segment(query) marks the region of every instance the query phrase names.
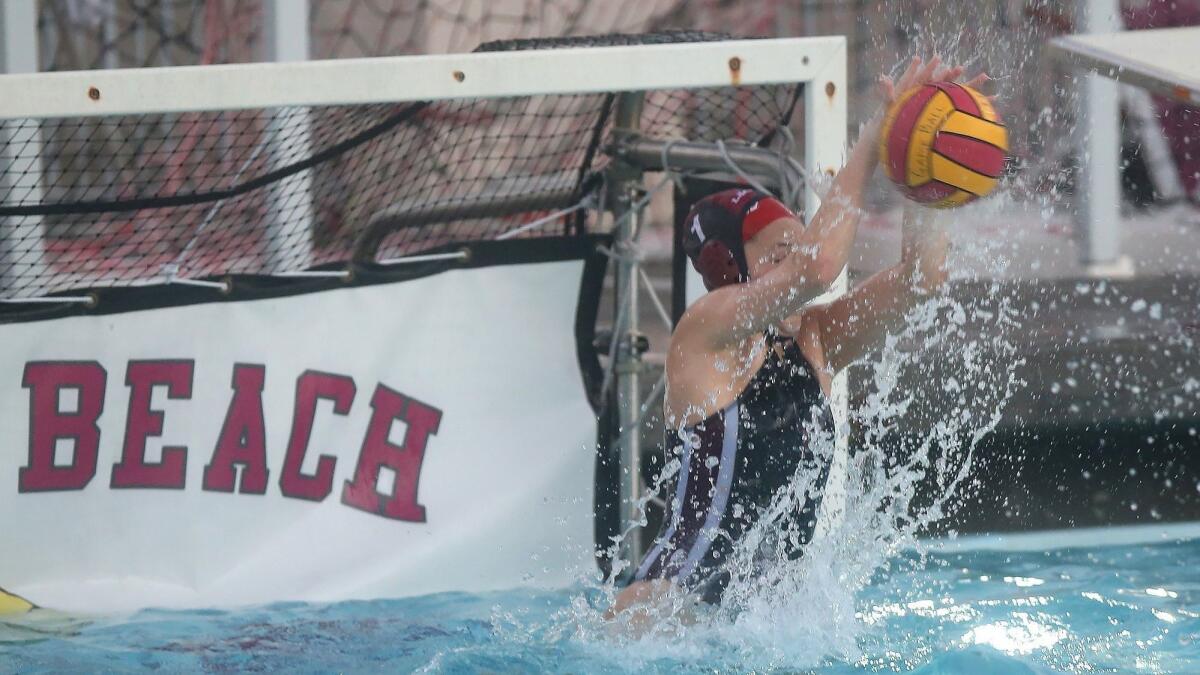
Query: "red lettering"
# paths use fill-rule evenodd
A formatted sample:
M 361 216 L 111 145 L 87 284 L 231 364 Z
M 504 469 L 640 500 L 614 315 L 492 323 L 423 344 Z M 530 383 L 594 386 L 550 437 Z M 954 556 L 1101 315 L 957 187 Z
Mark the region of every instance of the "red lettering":
M 168 399 L 191 399 L 194 365 L 192 361 L 129 361 L 125 382 L 130 390 L 129 406 L 121 461 L 114 465 L 110 481 L 111 488 L 140 488 L 183 489 L 185 485 L 187 446 L 162 447 L 161 461 L 154 463 L 145 461 L 146 446 L 148 438 L 161 436 L 164 424 L 164 413 L 150 408 L 154 386 L 166 386 Z
M 82 490 L 95 475 L 100 437 L 100 430 L 97 423 L 103 409 L 107 373 L 98 362 L 27 362 L 21 386 L 30 389 L 30 419 L 28 464 L 19 470 L 18 485 L 19 492 Z M 71 463 L 64 465 L 55 465 L 55 448 L 58 440 L 69 439 L 74 442 Z M 74 390 L 75 402 L 65 411 L 60 404 L 64 390 Z
M 352 378 L 346 376 L 329 374 L 313 371 L 305 371 L 297 381 L 296 394 L 292 427 L 280 481 L 281 492 L 284 496 L 314 501 L 322 501 L 331 492 L 336 458 L 329 455 L 320 455 L 316 471 L 312 476 L 302 473 L 302 467 L 310 439 L 318 400 L 330 400 L 334 404 L 333 413 L 343 416 L 349 414 L 356 392 L 356 387 Z
M 422 462 L 429 436 L 437 433 L 442 415 L 440 411 L 414 399 L 409 398 L 380 384 L 375 390 L 371 403 L 373 412 L 363 443 L 353 481 L 345 481 L 341 501 L 348 506 L 390 518 L 414 522 L 426 522 L 425 508 L 417 502 L 417 492 Z M 394 472 L 394 482 L 391 495 L 380 493 L 377 489 L 380 470 L 385 467 Z M 403 445 L 397 446 L 389 442 L 388 438 L 392 425 L 397 419 L 407 424 Z
M 235 364 L 232 379 L 234 394 L 212 458 L 204 470 L 203 489 L 207 491 L 233 492 L 236 479 L 235 465 L 241 465 L 240 493 L 264 494 L 269 474 L 266 463 L 266 443 L 262 396 L 265 380 L 265 366 L 257 365 Z

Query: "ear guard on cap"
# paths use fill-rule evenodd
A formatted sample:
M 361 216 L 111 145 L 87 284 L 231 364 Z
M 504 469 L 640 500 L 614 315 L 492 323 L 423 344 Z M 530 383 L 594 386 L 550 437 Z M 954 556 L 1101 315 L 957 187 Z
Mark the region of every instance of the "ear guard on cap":
M 710 291 L 723 286 L 740 282 L 740 271 L 733 253 L 725 244 L 717 240 L 710 240 L 703 244 L 694 261 L 694 266 L 704 279 L 706 288 Z

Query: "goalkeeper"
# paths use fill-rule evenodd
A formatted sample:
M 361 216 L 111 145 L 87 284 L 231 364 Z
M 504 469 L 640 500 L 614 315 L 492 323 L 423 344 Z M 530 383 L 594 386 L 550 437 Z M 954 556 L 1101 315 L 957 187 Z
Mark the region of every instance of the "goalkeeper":
M 778 200 L 749 188 L 728 190 L 697 201 L 684 224 L 684 248 L 710 291 L 687 310 L 673 333 L 666 362 L 667 388 L 665 408 L 667 456 L 678 458 L 680 466 L 661 533 L 637 568 L 634 581 L 618 595 L 610 616 L 630 611 L 633 622 L 645 622 L 673 586 L 707 602 L 718 603 L 732 575 L 724 566 L 741 537 L 757 524 L 777 492 L 801 470 L 815 478 L 800 507 L 770 528 L 792 559 L 811 538 L 829 465 L 829 453 L 814 453 L 815 439 L 834 433 L 829 394 L 833 375 L 878 345 L 886 335 L 901 328 L 906 311 L 944 282 L 948 240 L 941 230 L 906 220 L 901 262 L 829 304 L 809 305 L 830 287 L 846 265 L 860 217 L 864 192 L 878 160 L 881 114 L 870 120 L 807 228 Z M 915 58 L 896 83 L 885 77 L 881 86 L 888 104 L 901 92 L 931 81 L 952 81 L 962 75 L 963 67 L 941 67 L 937 56 L 926 64 Z

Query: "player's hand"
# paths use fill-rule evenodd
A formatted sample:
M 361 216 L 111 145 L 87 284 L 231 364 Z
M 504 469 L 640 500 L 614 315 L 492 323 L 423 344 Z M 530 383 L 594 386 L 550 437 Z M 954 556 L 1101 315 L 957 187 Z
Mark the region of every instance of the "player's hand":
M 919 57 L 914 57 L 902 75 L 895 80 L 888 76 L 881 76 L 880 81 L 880 89 L 886 106 L 892 104 L 899 95 L 913 88 L 932 82 L 956 82 L 966 70 L 963 66 L 944 66 L 939 56 L 936 55 L 926 63 Z M 977 88 L 990 79 L 986 73 L 981 73 L 962 84 L 973 88 Z

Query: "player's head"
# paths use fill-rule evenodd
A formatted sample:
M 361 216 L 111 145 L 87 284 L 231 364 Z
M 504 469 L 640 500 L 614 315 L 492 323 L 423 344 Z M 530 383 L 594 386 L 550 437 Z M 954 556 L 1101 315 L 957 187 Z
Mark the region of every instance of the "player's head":
M 770 196 L 749 188 L 737 188 L 719 192 L 699 200 L 691 209 L 684 224 L 683 247 L 709 291 L 729 284 L 742 283 L 766 273 L 787 255 L 799 230 L 799 220 L 782 203 Z

